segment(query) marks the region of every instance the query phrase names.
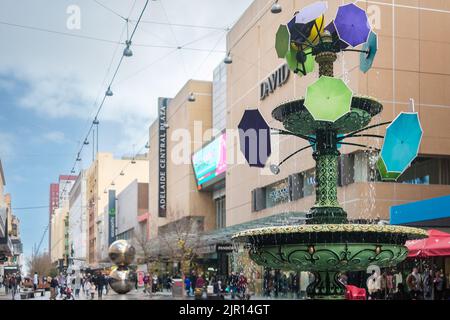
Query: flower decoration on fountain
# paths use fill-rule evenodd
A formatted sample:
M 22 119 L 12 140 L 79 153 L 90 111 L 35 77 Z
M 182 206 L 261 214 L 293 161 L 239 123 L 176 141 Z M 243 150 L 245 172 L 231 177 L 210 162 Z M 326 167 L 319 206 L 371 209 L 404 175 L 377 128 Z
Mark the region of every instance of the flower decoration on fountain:
M 324 13 L 327 8 L 326 2 L 321 1 L 313 4 L 298 12 L 286 26 L 280 26 L 276 35 L 276 49 L 278 57 L 286 59 L 290 69 L 302 76 L 313 70 L 315 61 L 318 65 L 320 78 L 306 89 L 306 97 L 283 103 L 272 111 L 272 117 L 283 124 L 284 129 L 270 128 L 258 110 L 246 110 L 239 125 L 241 149 L 250 165 L 260 168 L 264 167 L 270 154 L 270 133 L 297 137 L 307 141 L 306 145 L 288 156 L 278 164 L 270 164 L 272 174 L 279 174 L 284 163 L 304 150 L 312 149 L 315 162 L 316 202 L 307 214 L 306 224 L 264 228 L 244 231 L 234 236 L 232 240 L 246 243 L 250 249 L 249 255 L 259 265 L 276 269 L 314 272 L 315 280 L 307 290 L 310 296 L 318 298 L 344 298 L 345 289 L 338 279 L 340 272 L 366 270 L 371 265 L 385 267 L 394 266 L 405 259 L 407 255 L 406 241 L 427 237 L 426 233 L 419 229 L 384 225 L 357 225 L 349 223 L 345 210 L 340 206 L 337 195 L 339 159 L 339 146 L 349 145 L 381 153 L 378 165 L 382 178 L 396 180 L 417 156 L 421 139 L 423 134 L 417 113 L 402 113 L 393 121 L 371 125 L 372 118 L 382 112 L 383 105 L 374 98 L 354 94 L 342 80 L 334 78 L 334 63 L 337 59 L 337 52 L 360 52 L 360 71 L 369 72 L 378 49 L 377 35 L 371 31 L 366 13 L 354 4 L 340 5 L 335 20 L 324 29 Z M 361 138 L 385 139 L 382 150 L 355 140 Z M 386 137 L 368 131 L 388 124 Z

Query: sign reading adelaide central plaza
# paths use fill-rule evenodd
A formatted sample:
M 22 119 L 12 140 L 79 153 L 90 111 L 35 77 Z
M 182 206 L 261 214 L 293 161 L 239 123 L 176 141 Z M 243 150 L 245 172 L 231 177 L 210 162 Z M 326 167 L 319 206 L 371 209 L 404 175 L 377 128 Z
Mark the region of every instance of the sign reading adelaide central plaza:
M 159 167 L 158 182 L 158 199 L 159 217 L 166 217 L 166 213 L 167 207 L 166 208 L 167 198 L 167 171 L 166 173 L 167 165 L 167 107 L 170 102 L 170 98 L 159 98 L 158 102 L 159 118 L 159 162 L 158 169 Z
M 287 64 L 284 64 L 274 72 L 264 81 L 260 84 L 260 100 L 263 100 L 271 94 L 279 87 L 283 86 L 288 80 L 290 75 L 290 70 Z

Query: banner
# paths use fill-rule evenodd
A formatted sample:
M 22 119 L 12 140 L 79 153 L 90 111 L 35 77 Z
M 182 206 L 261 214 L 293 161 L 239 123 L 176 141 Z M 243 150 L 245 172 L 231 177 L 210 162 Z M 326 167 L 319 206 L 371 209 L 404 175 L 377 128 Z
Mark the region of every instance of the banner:
M 170 98 L 159 98 L 158 102 L 159 124 L 159 134 L 158 143 L 159 155 L 158 159 L 159 163 L 158 184 L 158 217 L 166 217 L 167 205 L 167 139 L 167 107 L 170 102 Z
M 114 190 L 109 190 L 108 207 L 108 221 L 109 219 L 108 228 L 108 235 L 109 233 L 108 242 L 110 246 L 115 240 L 116 236 L 116 191 Z

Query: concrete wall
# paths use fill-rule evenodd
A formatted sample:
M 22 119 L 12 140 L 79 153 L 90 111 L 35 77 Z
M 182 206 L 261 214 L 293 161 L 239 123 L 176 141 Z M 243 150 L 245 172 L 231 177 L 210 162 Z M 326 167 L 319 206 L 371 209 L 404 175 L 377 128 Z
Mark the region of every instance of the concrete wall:
M 85 265 L 87 260 L 87 245 L 88 241 L 87 232 L 87 225 L 88 212 L 87 208 L 86 185 L 87 184 L 85 172 L 83 170 L 74 184 L 70 194 L 69 217 L 69 245 L 73 246 L 74 253 L 73 256 L 75 265 L 79 267 Z

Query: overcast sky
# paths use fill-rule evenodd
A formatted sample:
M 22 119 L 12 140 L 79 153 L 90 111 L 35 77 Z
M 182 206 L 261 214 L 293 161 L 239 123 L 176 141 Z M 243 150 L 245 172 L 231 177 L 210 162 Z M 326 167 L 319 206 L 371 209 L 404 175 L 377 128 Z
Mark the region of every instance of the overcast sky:
M 69 173 L 80 142 L 86 132 L 124 48 L 116 42 L 125 42 L 127 35 L 126 23 L 120 16 L 130 19 L 130 34 L 146 0 L 0 0 L 0 40 L 2 44 L 0 68 L 0 157 L 3 163 L 7 183 L 6 190 L 12 194 L 13 208 L 48 205 L 50 183 L 57 180 L 59 174 Z M 100 151 L 111 151 L 117 156 L 132 155 L 134 143 L 138 151 L 147 141 L 148 127 L 157 114 L 157 98 L 161 96 L 173 97 L 189 78 L 212 80 L 212 71 L 224 57 L 226 33 L 223 29 L 231 26 L 250 4 L 252 0 L 158 0 L 150 2 L 133 40 L 133 57 L 125 59 L 112 88 L 114 96 L 108 99 L 100 116 Z M 33 244 L 38 244 L 48 222 L 48 208 L 32 210 L 15 210 L 21 221 L 21 232 L 26 255 L 30 254 Z M 87 167 L 92 159 L 92 150 L 87 150 L 82 156 L 82 166 Z M 70 29 L 77 26 L 73 9 L 80 11 L 80 29 Z M 212 27 L 208 28 L 181 27 L 172 24 L 183 24 Z M 65 35 L 29 29 L 35 28 L 69 34 Z M 45 237 L 40 251 L 47 250 L 48 241 Z M 199 50 L 173 49 L 179 46 Z

